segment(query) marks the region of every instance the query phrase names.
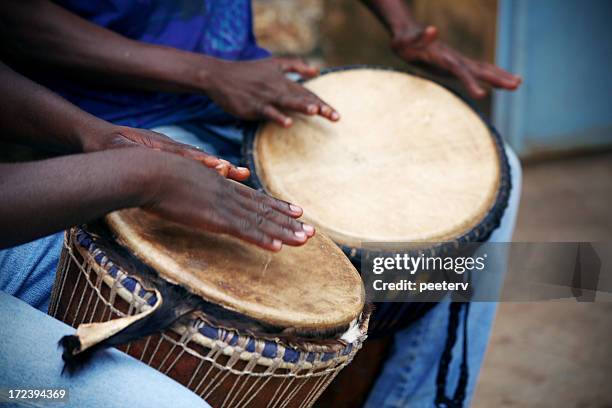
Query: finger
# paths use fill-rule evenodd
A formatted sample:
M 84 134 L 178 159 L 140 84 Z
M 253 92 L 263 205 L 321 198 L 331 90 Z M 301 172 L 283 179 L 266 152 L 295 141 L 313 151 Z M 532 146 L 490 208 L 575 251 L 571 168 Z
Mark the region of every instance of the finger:
M 319 69 L 308 64 L 303 60 L 299 58 L 283 58 L 279 60 L 283 72 L 291 72 L 296 73 L 305 78 L 311 78 L 317 76 L 319 73 Z
M 516 89 L 518 83 L 515 84 L 515 81 L 510 81 L 499 76 L 491 70 L 485 69 L 479 68 L 481 69 L 472 70 L 472 72 L 477 78 L 483 82 L 488 84 L 493 87 L 497 88 L 512 89 Z
M 214 168 L 217 172 L 220 175 L 225 178 L 227 178 L 229 173 L 229 169 L 231 166 L 228 162 L 224 160 L 220 160 L 219 164 Z
M 229 205 L 230 209 L 235 204 L 236 207 L 250 211 L 258 214 L 270 221 L 282 227 L 295 231 L 305 232 L 303 224 L 295 219 L 291 216 L 285 214 L 271 206 L 268 202 L 256 198 L 250 199 L 237 194 L 235 203 L 231 203 Z
M 213 168 L 217 166 L 220 162 L 218 158 L 205 152 L 194 146 L 178 142 L 163 134 L 152 131 L 146 131 L 148 134 L 145 141 L 142 141 L 149 147 L 171 153 L 174 153 L 200 162 L 208 167 Z
M 238 181 L 242 181 L 247 179 L 250 175 L 250 170 L 244 167 L 237 167 L 232 164 L 228 161 L 223 159 L 218 159 L 218 164 L 214 168 L 219 174 L 226 178 Z
M 298 246 L 303 244 L 307 241 L 309 237 L 301 227 L 295 229 L 288 227 L 282 223 L 277 223 L 271 220 L 268 214 L 275 213 L 285 218 L 290 222 L 296 222 L 281 214 L 269 207 L 264 212 L 254 212 L 237 205 L 229 207 L 230 212 L 242 220 L 243 228 L 256 228 L 260 230 L 266 235 L 279 240 L 284 244 L 294 246 Z
M 295 215 L 304 212 L 298 207 L 292 205 L 280 200 L 275 199 L 260 192 L 257 192 L 250 197 L 242 196 L 236 201 L 239 207 L 259 214 L 270 221 L 282 227 L 295 232 L 303 232 L 308 237 L 312 237 L 315 233 L 315 227 L 297 220 Z M 292 213 L 286 213 L 287 205 Z
M 175 153 L 187 158 L 195 160 L 201 163 L 210 168 L 215 168 L 221 164 L 221 160 L 217 157 L 204 152 L 192 146 L 186 145 L 175 144 L 174 146 L 170 146 L 163 150 Z
M 299 84 L 293 84 L 295 93 L 299 95 L 307 95 L 311 102 L 311 103 L 315 105 L 317 109 L 315 113 L 332 121 L 338 121 L 340 117 L 339 113 L 332 107 L 327 103 L 320 98 L 315 94 L 311 92 Z
M 271 105 L 266 105 L 262 110 L 262 116 L 277 123 L 282 126 L 286 128 L 292 126 L 292 119 L 278 110 L 278 109 Z
M 480 80 L 486 82 L 495 87 L 513 90 L 518 88 L 521 83 L 521 79 L 520 77 L 491 64 L 485 63 L 475 63 L 473 69 Z
M 243 181 L 249 178 L 250 176 L 250 171 L 248 168 L 242 167 L 231 166 L 229 170 L 229 173 L 228 177 L 233 180 L 239 181 Z
M 233 214 L 227 213 L 227 218 L 220 232 L 224 232 L 265 249 L 275 252 L 279 252 L 282 247 L 282 241 L 267 234 L 253 223 L 244 219 L 237 217 Z
M 301 97 L 290 95 L 284 95 L 277 102 L 278 106 L 284 110 L 294 111 L 308 115 L 316 115 L 319 111 L 319 107 L 315 101 L 313 101 L 311 97 L 299 96 Z
M 454 58 L 449 61 L 449 65 L 448 69 L 461 81 L 468 91 L 471 96 L 478 99 L 483 97 L 486 95 L 486 91 L 479 85 L 475 77 L 464 63 L 460 60 Z
M 239 183 L 233 183 L 235 192 L 251 200 L 262 201 L 271 207 L 293 218 L 299 218 L 303 213 L 303 209 L 297 205 L 289 203 L 285 201 L 277 199 L 259 191 L 250 188 Z
M 222 176 L 238 181 L 244 181 L 250 177 L 250 171 L 244 167 L 237 167 L 225 160 L 217 158 L 217 157 L 204 152 L 192 146 L 174 142 L 174 146 L 164 150 L 175 153 L 187 158 L 195 160 L 205 165 L 206 167 L 214 169 Z

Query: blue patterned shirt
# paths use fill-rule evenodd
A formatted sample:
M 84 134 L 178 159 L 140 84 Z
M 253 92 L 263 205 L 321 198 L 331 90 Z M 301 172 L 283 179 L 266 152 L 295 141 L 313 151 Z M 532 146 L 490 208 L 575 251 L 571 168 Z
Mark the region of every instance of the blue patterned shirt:
M 257 46 L 252 27 L 252 12 L 250 0 L 56 0 L 58 4 L 93 23 L 109 29 L 129 38 L 149 43 L 162 45 L 230 60 L 251 60 L 268 56 L 268 52 Z M 179 94 L 125 90 L 118 88 L 114 89 L 101 82 L 99 86 L 82 84 L 55 76 L 47 76 L 37 79 L 83 109 L 97 116 L 112 122 L 135 127 L 149 127 L 197 119 L 214 121 L 219 119 L 219 111 L 207 96 L 196 94 Z

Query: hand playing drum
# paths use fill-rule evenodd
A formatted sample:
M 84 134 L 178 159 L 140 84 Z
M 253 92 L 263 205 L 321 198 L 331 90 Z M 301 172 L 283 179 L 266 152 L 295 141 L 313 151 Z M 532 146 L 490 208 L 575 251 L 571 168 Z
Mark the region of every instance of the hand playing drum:
M 314 233 L 314 228 L 295 219 L 302 215 L 302 208 L 271 197 L 243 185 L 224 178 L 196 162 L 171 155 L 164 155 L 158 159 L 165 161 L 167 167 L 159 177 L 150 197 L 142 207 L 169 220 L 213 232 L 229 234 L 269 250 L 276 251 L 280 250 L 283 244 L 295 246 L 304 244 Z

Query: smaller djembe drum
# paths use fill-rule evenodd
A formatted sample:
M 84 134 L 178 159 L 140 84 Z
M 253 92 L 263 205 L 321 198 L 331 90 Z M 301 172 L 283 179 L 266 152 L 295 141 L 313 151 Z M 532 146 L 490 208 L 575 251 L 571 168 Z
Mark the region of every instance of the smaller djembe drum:
M 119 348 L 185 385 L 215 407 L 310 407 L 343 367 L 350 363 L 366 337 L 368 317 L 364 310 L 364 288 L 356 270 L 332 241 L 318 233 L 303 247 L 287 247 L 277 254 L 272 254 L 233 238 L 194 230 L 166 221 L 137 208 L 109 214 L 106 221 L 68 231 L 58 271 L 49 313 L 78 329 L 76 335 L 65 338 L 69 360 L 98 347 L 120 344 L 123 336 L 137 339 Z

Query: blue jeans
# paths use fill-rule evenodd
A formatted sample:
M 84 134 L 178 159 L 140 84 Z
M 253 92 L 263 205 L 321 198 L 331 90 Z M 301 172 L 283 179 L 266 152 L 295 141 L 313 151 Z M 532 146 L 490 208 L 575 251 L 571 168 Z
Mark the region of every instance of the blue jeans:
M 36 405 L 32 403 L 21 405 L 15 402 L 5 405 L 6 401 L 0 395 L 0 406 L 32 406 L 104 408 L 121 406 L 139 408 L 164 407 L 183 408 L 209 407 L 201 398 L 170 378 L 135 359 L 115 349 L 106 350 L 97 354 L 85 370 L 74 376 L 61 375 L 62 366 L 61 353 L 57 346 L 58 339 L 74 329 L 11 296 L 0 292 L 0 326 L 3 331 L 2 343 L 0 347 L 0 389 L 13 388 L 61 388 L 67 390 L 69 396 L 68 403 L 53 403 Z
M 367 402 L 366 407 L 433 407 L 436 393 L 436 377 L 439 360 L 446 340 L 449 314 L 448 301 L 437 305 L 418 321 L 395 335 L 395 345 Z M 40 240 L 0 252 L 0 289 L 25 300 L 36 307 L 46 310 L 61 246 L 61 233 Z M 201 123 L 188 123 L 179 125 L 162 126 L 152 129 L 184 143 L 195 145 L 210 153 L 223 157 L 235 163 L 239 162 L 242 131 L 240 124 L 220 126 Z M 468 401 L 473 393 L 494 319 L 497 303 L 478 302 L 472 304 L 467 322 L 469 343 L 468 352 L 469 379 L 467 390 Z M 509 204 L 500 226 L 488 240 L 494 242 L 506 242 L 511 241 L 520 199 L 521 181 L 520 163 L 512 151 L 507 148 L 512 174 L 512 190 Z M 462 331 L 459 330 L 447 381 L 447 394 L 452 393 L 459 377 Z M 117 355 L 128 357 L 114 350 Z M 0 303 L 0 310 L 4 309 L 4 305 Z

